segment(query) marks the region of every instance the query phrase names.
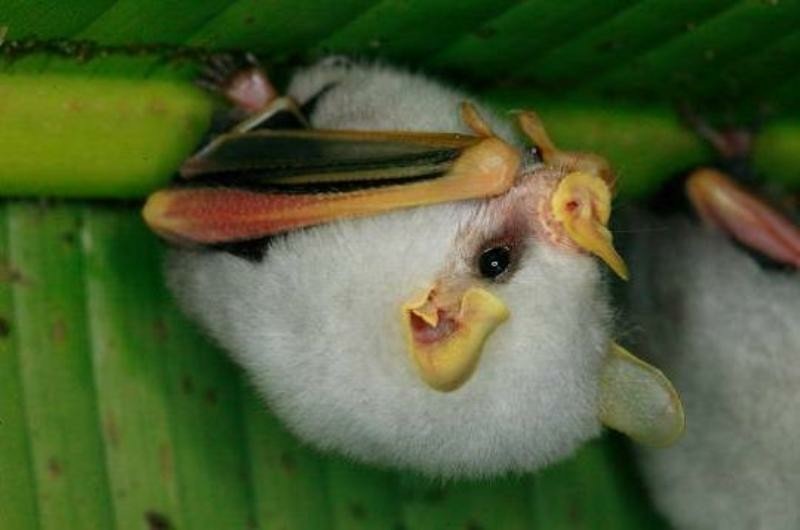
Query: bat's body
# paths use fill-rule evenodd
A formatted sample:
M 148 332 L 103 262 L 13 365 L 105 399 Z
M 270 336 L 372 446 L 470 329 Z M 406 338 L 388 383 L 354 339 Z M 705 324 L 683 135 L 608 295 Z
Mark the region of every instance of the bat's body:
M 682 530 L 795 529 L 800 525 L 800 451 L 796 450 L 800 431 L 800 321 L 800 274 L 762 269 L 751 257 L 722 235 L 704 230 L 686 218 L 658 224 L 632 256 L 634 311 L 641 316 L 645 337 L 642 352 L 658 352 L 649 359 L 662 368 L 680 391 L 686 407 L 687 431 L 681 442 L 664 451 L 642 450 L 641 459 L 649 486 L 660 509 Z
M 533 164 L 506 193 L 488 199 L 451 202 L 313 226 L 274 237 L 261 260 L 244 259 L 227 252 L 207 250 L 175 250 L 168 268 L 171 287 L 187 312 L 198 319 L 246 370 L 273 410 L 303 439 L 368 462 L 416 469 L 433 476 L 484 475 L 535 469 L 571 453 L 580 444 L 600 433 L 600 373 L 609 353 L 612 322 L 605 282 L 595 259 L 565 239 L 558 223 L 539 212 L 550 209 L 550 195 L 566 170 Z M 518 145 L 508 124 L 481 108 L 485 123 L 466 127 L 457 114 L 465 95 L 423 77 L 380 66 L 355 65 L 329 59 L 292 77 L 287 94 L 307 110 L 312 128 L 474 133 L 490 128 L 510 145 Z
M 706 221 L 707 227 L 683 214 L 654 219 L 637 234 L 632 254 L 632 309 L 643 327 L 643 353 L 664 369 L 680 391 L 686 407 L 687 431 L 680 443 L 665 451 L 640 451 L 644 473 L 655 502 L 679 530 L 784 530 L 800 528 L 800 455 L 796 442 L 800 435 L 800 304 L 800 274 L 796 268 L 800 254 L 800 232 L 792 222 L 759 198 L 715 170 L 699 170 L 689 180 L 687 191 L 696 212 Z

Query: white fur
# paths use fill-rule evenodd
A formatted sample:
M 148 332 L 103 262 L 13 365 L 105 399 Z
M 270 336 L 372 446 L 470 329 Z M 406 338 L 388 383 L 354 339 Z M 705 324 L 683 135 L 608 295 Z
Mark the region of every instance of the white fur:
M 340 57 L 333 57 L 296 73 L 289 85 L 288 93 L 302 103 L 331 83 L 336 81 L 337 87 L 322 96 L 312 118 L 313 126 L 320 128 L 348 128 L 358 130 L 386 130 L 472 133 L 463 123 L 459 114 L 459 104 L 465 100 L 476 103 L 481 113 L 500 137 L 515 144 L 516 137 L 513 127 L 463 92 L 443 85 L 423 76 L 380 64 L 352 63 Z
M 247 371 L 272 408 L 302 438 L 324 449 L 332 449 L 367 462 L 414 469 L 436 476 L 484 476 L 506 472 L 532 470 L 567 455 L 601 429 L 597 417 L 598 372 L 609 341 L 610 317 L 605 289 L 595 259 L 531 240 L 516 271 L 507 283 L 483 283 L 508 304 L 512 316 L 488 340 L 475 375 L 461 388 L 451 393 L 437 392 L 424 384 L 410 363 L 401 328 L 400 305 L 417 291 L 430 285 L 442 271 L 466 275 L 474 283 L 474 250 L 458 246 L 459 234 L 492 233 L 485 201 L 441 205 L 328 224 L 289 234 L 275 241 L 263 263 L 252 263 L 222 252 L 174 252 L 169 271 L 171 286 L 187 312 L 196 317 Z M 322 98 L 312 119 L 314 126 L 373 129 L 463 130 L 456 117 L 462 95 L 423 78 L 383 67 L 356 66 L 344 72 L 326 63 L 296 75 L 289 91 L 300 99 L 336 76 L 344 81 Z M 496 130 L 509 130 L 492 117 Z
M 683 220 L 674 220 L 643 232 L 635 248 L 633 266 L 633 312 L 643 319 L 644 352 L 669 376 L 683 397 L 687 420 L 686 436 L 675 446 L 665 450 L 643 450 L 639 452 L 649 487 L 658 506 L 680 530 L 784 530 L 800 528 L 800 451 L 797 447 L 800 432 L 800 326 L 800 274 L 765 271 L 728 240 Z

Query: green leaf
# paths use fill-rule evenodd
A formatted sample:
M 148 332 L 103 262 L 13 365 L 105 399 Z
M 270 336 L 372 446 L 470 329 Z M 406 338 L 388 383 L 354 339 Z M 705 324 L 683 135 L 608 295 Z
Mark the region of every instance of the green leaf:
M 111 521 L 110 498 L 97 413 L 97 400 L 90 357 L 75 352 L 87 352 L 89 345 L 83 276 L 83 257 L 80 246 L 80 211 L 73 205 L 45 206 L 14 203 L 9 206 L 8 224 L 10 263 L 17 275 L 12 287 L 15 314 L 13 324 L 32 466 L 36 483 L 36 499 L 41 529 L 109 527 Z M 85 499 L 85 491 L 95 492 Z
M 0 390 L 0 484 L 0 517 L 10 528 L 29 529 L 38 528 L 38 517 L 36 503 L 36 485 L 33 472 L 29 441 L 28 425 L 25 410 L 25 399 L 14 324 L 15 315 L 12 292 L 14 284 L 22 279 L 21 273 L 12 261 L 9 247 L 8 216 L 8 205 L 4 203 L 0 209 Z

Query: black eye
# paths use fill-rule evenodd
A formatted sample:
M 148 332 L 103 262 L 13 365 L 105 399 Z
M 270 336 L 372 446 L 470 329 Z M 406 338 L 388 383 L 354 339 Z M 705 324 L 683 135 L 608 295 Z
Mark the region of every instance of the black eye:
M 508 269 L 511 261 L 511 248 L 508 246 L 497 246 L 489 249 L 483 252 L 479 259 L 479 270 L 481 275 L 486 278 L 492 279 L 496 278 Z
M 526 165 L 531 165 L 538 164 L 543 162 L 540 149 L 536 146 L 532 146 L 525 152 L 524 159 Z

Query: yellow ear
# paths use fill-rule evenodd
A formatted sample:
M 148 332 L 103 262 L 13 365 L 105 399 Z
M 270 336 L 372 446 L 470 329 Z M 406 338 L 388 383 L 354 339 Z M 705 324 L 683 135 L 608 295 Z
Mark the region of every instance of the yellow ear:
M 565 176 L 559 183 L 551 199 L 551 207 L 554 218 L 562 224 L 568 236 L 581 248 L 599 257 L 618 275 L 623 279 L 628 279 L 628 271 L 624 261 L 614 248 L 611 232 L 606 228 L 611 213 L 611 195 L 608 185 L 601 177 L 577 170 Z
M 677 391 L 661 371 L 639 359 L 613 341 L 601 374 L 600 389 L 600 420 L 604 425 L 627 435 L 637 442 L 654 447 L 666 447 L 676 442 L 684 432 L 685 422 L 683 407 Z
M 550 166 L 568 168 L 574 171 L 581 171 L 601 177 L 612 188 L 615 180 L 614 174 L 607 160 L 595 154 L 575 151 L 564 151 L 557 148 L 551 139 L 538 115 L 532 111 L 517 111 L 517 117 L 518 123 L 521 130 L 537 148 L 544 163 Z
M 474 104 L 465 101 L 460 104 L 460 111 L 462 120 L 477 136 L 486 138 L 495 136 L 495 135 L 491 128 L 478 111 Z
M 550 138 L 539 116 L 534 111 L 520 111 L 517 116 L 518 123 L 522 131 L 538 149 L 545 163 L 551 162 L 553 158 L 559 151 Z

